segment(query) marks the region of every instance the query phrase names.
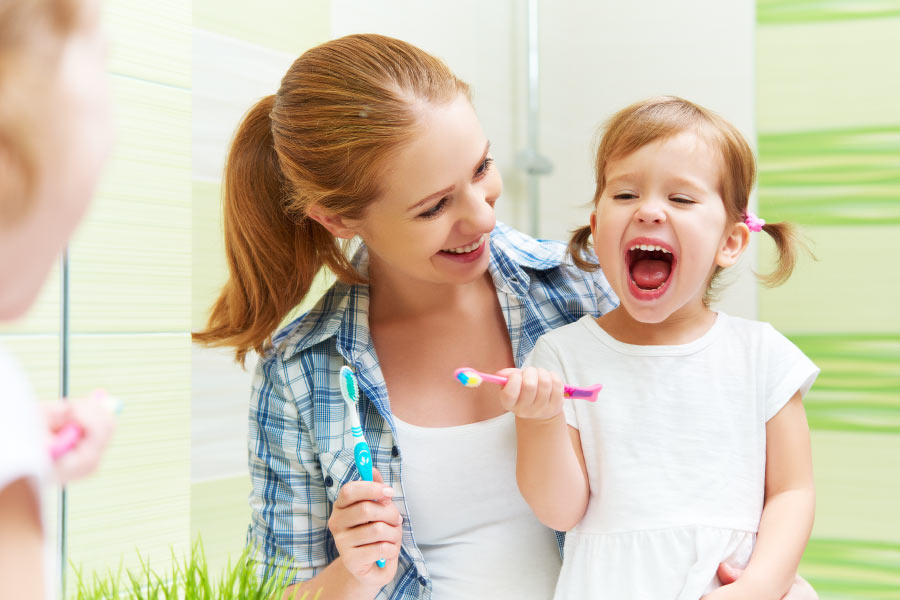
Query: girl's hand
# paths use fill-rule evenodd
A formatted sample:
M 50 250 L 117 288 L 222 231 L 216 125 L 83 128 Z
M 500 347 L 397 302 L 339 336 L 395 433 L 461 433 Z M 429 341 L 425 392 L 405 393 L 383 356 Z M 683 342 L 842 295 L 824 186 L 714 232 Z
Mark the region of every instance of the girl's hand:
M 564 386 L 560 378 L 554 373 L 542 368 L 528 367 L 522 369 L 507 368 L 496 373 L 509 378 L 502 390 L 501 406 L 508 411 L 514 413 L 517 417 L 529 419 L 549 419 L 558 415 L 562 412 Z
M 373 467 L 373 481 L 352 481 L 342 486 L 328 522 L 328 527 L 333 537 L 343 565 L 351 575 L 361 583 L 376 590 L 381 588 L 392 580 L 397 570 L 402 536 L 402 518 L 397 508 L 390 499 L 395 491 L 384 485 L 382 475 Z M 384 559 L 387 564 L 381 569 L 375 564 L 377 559 Z
M 733 582 L 737 581 L 743 573 L 743 569 L 733 567 L 722 562 L 718 567 L 717 574 L 721 582 L 724 584 L 723 587 L 704 597 L 700 600 L 724 600 L 731 597 L 725 592 Z M 781 600 L 818 600 L 819 597 L 811 585 L 803 578 L 797 575 L 790 589 L 787 594 Z M 720 592 L 727 595 L 716 595 Z
M 67 424 L 75 424 L 82 430 L 82 435 L 72 448 L 56 460 L 53 465 L 56 479 L 60 484 L 65 484 L 88 475 L 97 468 L 114 429 L 115 419 L 109 408 L 106 394 L 102 392 L 93 392 L 89 398 L 66 401 L 58 401 L 43 405 L 49 435 L 53 437 Z

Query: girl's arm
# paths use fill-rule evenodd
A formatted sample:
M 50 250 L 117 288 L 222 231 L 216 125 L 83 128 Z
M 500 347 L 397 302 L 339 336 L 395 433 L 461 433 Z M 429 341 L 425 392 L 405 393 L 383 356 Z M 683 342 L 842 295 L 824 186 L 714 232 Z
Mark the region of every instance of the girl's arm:
M 799 391 L 781 410 L 767 422 L 765 501 L 758 532 L 757 542 L 746 570 L 737 582 L 719 589 L 724 593 L 740 591 L 748 597 L 780 599 L 791 588 L 803 552 L 811 532 L 814 516 L 815 496 L 808 426 Z M 715 591 L 709 598 L 717 598 Z
M 40 518 L 39 500 L 35 494 L 32 486 L 24 479 L 19 479 L 0 489 L 0 598 L 14 598 L 24 600 L 40 600 L 44 598 L 45 577 L 43 559 L 43 534 Z
M 520 491 L 540 521 L 551 528 L 561 531 L 568 531 L 580 521 L 586 509 L 589 496 L 588 480 L 578 430 L 567 425 L 562 409 L 563 396 L 562 383 L 558 376 L 543 369 L 528 366 L 524 370 L 508 369 L 499 372 L 510 379 L 503 389 L 503 407 L 516 414 L 517 438 L 517 480 Z

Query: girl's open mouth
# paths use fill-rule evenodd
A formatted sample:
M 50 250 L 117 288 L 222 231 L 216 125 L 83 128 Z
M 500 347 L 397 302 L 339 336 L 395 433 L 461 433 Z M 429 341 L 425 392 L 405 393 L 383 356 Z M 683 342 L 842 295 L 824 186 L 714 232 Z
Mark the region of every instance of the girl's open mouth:
M 629 286 L 633 294 L 640 299 L 652 299 L 660 296 L 665 290 L 672 274 L 676 260 L 673 252 L 667 247 L 652 243 L 634 243 L 626 252 L 626 264 L 629 274 Z

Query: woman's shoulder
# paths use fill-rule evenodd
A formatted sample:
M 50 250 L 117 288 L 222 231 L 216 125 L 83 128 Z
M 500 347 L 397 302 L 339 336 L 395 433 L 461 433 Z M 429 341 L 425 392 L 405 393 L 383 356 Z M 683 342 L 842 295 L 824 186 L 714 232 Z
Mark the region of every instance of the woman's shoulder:
M 498 221 L 491 235 L 492 245 L 505 255 L 523 266 L 539 269 L 555 268 L 561 265 L 566 259 L 566 244 L 560 241 L 535 238 L 508 225 Z
M 337 335 L 341 329 L 342 325 L 347 318 L 360 318 L 351 314 L 353 310 L 350 300 L 352 286 L 339 281 L 332 284 L 311 307 L 283 326 L 272 335 L 271 344 L 264 355 L 260 357 L 260 364 L 280 364 L 300 360 L 305 356 L 314 356 L 322 353 L 318 348 L 323 343 Z

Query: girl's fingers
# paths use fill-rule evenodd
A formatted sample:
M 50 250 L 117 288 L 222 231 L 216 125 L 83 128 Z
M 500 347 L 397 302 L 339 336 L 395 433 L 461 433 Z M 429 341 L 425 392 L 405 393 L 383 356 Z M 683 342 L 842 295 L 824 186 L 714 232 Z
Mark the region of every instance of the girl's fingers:
M 498 373 L 507 377 L 507 383 L 503 387 L 501 391 L 501 405 L 505 410 L 514 412 L 518 408 L 519 398 L 522 382 L 522 372 L 517 369 L 504 369 Z

